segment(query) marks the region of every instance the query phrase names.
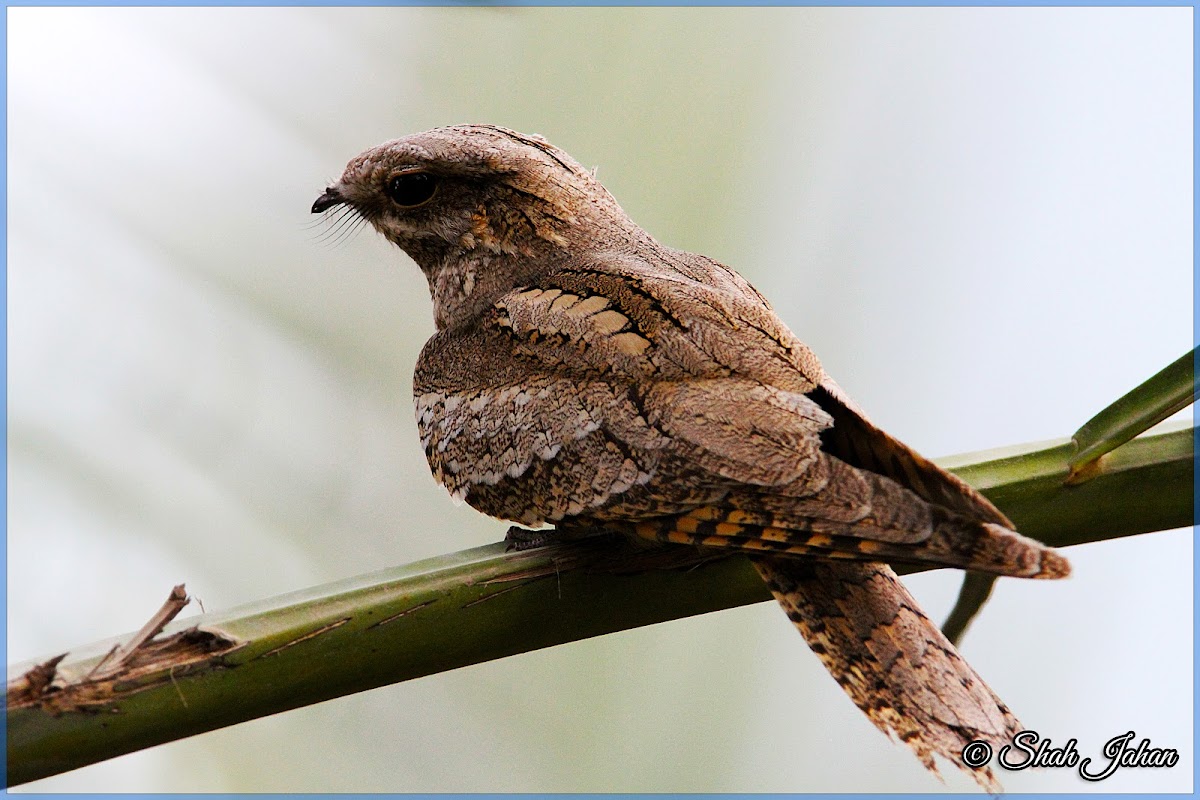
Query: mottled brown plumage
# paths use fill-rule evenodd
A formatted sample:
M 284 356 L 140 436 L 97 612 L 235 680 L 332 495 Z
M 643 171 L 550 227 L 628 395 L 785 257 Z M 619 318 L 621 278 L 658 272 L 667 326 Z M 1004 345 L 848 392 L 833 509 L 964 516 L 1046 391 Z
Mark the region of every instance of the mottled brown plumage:
M 1069 568 L 1059 554 L 1014 532 L 1010 521 L 978 493 L 874 426 L 825 373 L 815 355 L 778 319 L 765 299 L 737 273 L 709 258 L 664 247 L 629 219 L 588 170 L 540 138 L 488 125 L 440 128 L 386 143 L 357 156 L 313 206 L 314 213 L 345 205 L 410 255 L 428 278 L 437 330 L 420 355 L 413 381 L 418 425 L 431 470 L 448 491 L 487 514 L 528 525 L 607 529 L 655 541 L 747 552 L 779 602 L 844 689 L 877 726 L 905 741 L 931 770 L 937 753 L 960 765 L 961 748 L 974 738 L 1000 746 L 1020 729 L 1016 720 L 917 606 L 885 561 L 950 566 L 1021 577 L 1062 578 Z M 994 777 L 987 769 L 972 774 L 987 788 L 995 788 Z

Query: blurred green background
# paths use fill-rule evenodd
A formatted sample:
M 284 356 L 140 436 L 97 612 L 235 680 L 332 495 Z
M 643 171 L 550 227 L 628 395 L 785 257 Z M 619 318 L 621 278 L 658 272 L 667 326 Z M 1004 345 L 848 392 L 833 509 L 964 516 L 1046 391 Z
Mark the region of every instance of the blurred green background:
M 543 135 L 590 166 L 635 219 L 668 245 L 707 253 L 741 270 L 878 423 L 931 457 L 1068 435 L 1097 410 L 1192 347 L 1192 9 L 480 9 L 8 9 L 8 655 L 10 664 L 138 627 L 180 581 L 211 610 L 499 539 L 507 526 L 453 504 L 427 473 L 412 419 L 410 371 L 433 322 L 424 279 L 406 257 L 368 231 L 332 245 L 308 206 L 351 156 L 381 141 L 442 124 L 485 121 Z M 774 605 L 762 604 L 480 665 L 249 723 L 31 784 L 40 791 L 931 791 L 939 788 L 904 747 L 887 742 L 848 701 Z M 1106 740 L 1130 730 L 1182 755 L 1176 769 L 1125 770 L 1102 784 L 1084 784 L 1071 769 L 1001 775 L 1009 791 L 1192 791 L 1192 542 L 1187 530 L 1073 548 L 1074 577 L 1058 583 L 1002 581 L 963 652 L 1027 726 L 1096 758 Z M 936 619 L 948 611 L 961 575 L 945 571 L 908 580 Z M 968 779 L 947 773 L 946 789 L 971 790 Z

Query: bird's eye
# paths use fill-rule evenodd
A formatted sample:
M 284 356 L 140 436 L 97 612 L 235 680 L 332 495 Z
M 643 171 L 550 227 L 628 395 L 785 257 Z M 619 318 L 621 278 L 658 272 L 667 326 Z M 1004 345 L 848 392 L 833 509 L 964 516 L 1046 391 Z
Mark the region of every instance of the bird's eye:
M 410 208 L 420 205 L 429 200 L 435 192 L 438 182 L 435 177 L 425 172 L 410 172 L 397 174 L 389 178 L 386 187 L 386 192 L 389 198 L 400 206 Z

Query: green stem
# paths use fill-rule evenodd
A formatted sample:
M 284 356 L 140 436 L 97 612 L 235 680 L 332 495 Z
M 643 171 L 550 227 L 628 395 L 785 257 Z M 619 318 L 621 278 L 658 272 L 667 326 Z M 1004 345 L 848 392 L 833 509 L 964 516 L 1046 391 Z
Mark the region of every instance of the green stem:
M 1070 461 L 1072 482 L 1086 480 L 1092 466 L 1098 459 L 1194 402 L 1198 391 L 1195 370 L 1195 360 L 1200 352 L 1199 347 L 1183 356 L 1108 406 L 1088 421 L 1071 437 L 1077 449 Z
M 958 646 L 965 632 L 989 598 L 998 578 L 994 575 L 975 572 L 967 572 L 955 604 L 941 629 L 949 641 Z

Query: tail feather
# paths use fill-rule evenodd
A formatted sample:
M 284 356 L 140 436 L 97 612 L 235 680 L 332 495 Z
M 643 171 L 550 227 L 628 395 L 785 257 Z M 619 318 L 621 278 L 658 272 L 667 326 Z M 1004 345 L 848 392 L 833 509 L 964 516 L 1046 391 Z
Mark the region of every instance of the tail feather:
M 1001 789 L 990 767 L 970 771 L 960 757 L 968 743 L 982 739 L 997 751 L 1021 730 L 1020 723 L 921 610 L 891 569 L 882 563 L 840 563 L 755 556 L 753 562 L 782 607 L 833 676 L 877 728 L 907 744 L 928 769 L 938 774 L 934 756 L 942 756 L 969 773 L 986 790 L 995 794 Z

